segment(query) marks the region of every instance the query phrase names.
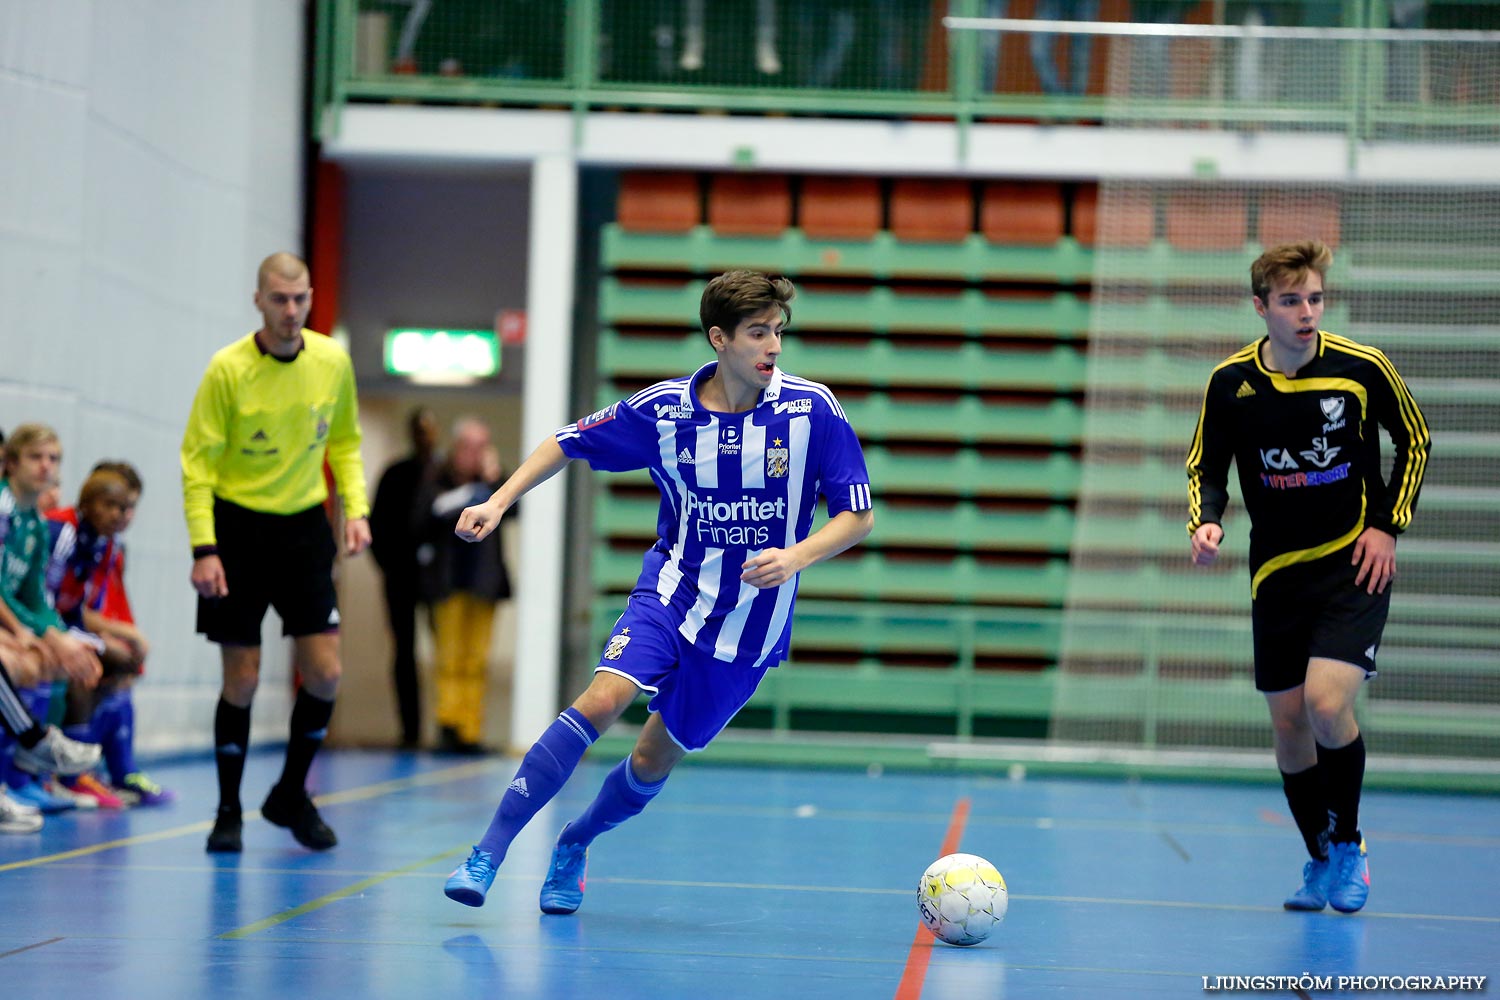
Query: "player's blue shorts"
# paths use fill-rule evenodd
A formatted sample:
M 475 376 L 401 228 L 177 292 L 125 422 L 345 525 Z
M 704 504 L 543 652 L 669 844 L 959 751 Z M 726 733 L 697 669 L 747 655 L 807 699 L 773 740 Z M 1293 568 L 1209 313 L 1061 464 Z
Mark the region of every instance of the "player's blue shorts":
M 703 750 L 749 700 L 767 670 L 780 661 L 768 661 L 754 667 L 751 661 L 726 662 L 696 648 L 678 630 L 679 618 L 653 598 L 633 596 L 614 627 L 595 670 L 614 673 L 632 680 L 643 692 L 652 695 L 647 710 L 660 714 L 669 736 L 687 751 Z

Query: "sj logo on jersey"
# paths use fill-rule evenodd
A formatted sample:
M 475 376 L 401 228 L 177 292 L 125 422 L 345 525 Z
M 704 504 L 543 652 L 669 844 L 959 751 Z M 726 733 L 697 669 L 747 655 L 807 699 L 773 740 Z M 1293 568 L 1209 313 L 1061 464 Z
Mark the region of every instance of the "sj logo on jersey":
M 789 449 L 785 447 L 772 447 L 766 449 L 766 477 L 771 478 L 786 478 L 789 464 Z M 773 443 L 780 444 L 779 440 Z

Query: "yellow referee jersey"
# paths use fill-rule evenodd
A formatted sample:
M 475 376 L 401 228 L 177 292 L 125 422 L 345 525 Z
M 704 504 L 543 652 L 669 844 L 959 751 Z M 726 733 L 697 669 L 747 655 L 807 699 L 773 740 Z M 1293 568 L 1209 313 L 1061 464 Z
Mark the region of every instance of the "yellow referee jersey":
M 184 506 L 192 546 L 217 544 L 213 515 L 214 497 L 263 513 L 292 514 L 323 502 L 328 494 L 322 467 L 326 456 L 348 519 L 368 516 L 354 375 L 349 355 L 329 338 L 304 329 L 302 350 L 288 361 L 262 351 L 253 333 L 214 353 L 194 400 L 181 447 Z

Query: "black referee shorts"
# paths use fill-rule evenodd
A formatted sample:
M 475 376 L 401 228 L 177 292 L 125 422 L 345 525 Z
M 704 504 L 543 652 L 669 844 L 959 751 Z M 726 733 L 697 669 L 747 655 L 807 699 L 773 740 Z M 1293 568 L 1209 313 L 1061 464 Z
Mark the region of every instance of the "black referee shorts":
M 295 637 L 337 631 L 339 620 L 332 570 L 337 547 L 324 509 L 319 505 L 291 515 L 261 513 L 215 498 L 214 511 L 217 544 L 229 592 L 225 598 L 198 598 L 197 631 L 215 643 L 259 647 L 263 619 L 268 607 L 274 607 L 283 622 L 283 635 Z
M 1310 563 L 1296 564 L 1274 571 L 1260 584 L 1252 609 L 1256 689 L 1265 692 L 1287 691 L 1304 683 L 1309 659 L 1324 658 L 1350 663 L 1363 669 L 1369 678 L 1376 675 L 1376 654 L 1388 616 L 1392 587 L 1388 582 L 1384 593 L 1367 594 L 1368 579 L 1356 587 L 1354 580 L 1359 568 L 1351 563 L 1352 546 Z

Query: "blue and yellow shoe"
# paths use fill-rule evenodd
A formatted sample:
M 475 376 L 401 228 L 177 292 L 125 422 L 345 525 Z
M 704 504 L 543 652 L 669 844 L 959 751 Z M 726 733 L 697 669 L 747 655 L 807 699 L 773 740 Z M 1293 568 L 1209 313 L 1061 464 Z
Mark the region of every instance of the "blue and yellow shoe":
M 1303 883 L 1299 889 L 1285 900 L 1283 905 L 1286 910 L 1317 912 L 1323 910 L 1328 900 L 1328 885 L 1333 866 L 1330 860 L 1308 860 L 1303 867 Z
M 1369 874 L 1366 845 L 1362 837 L 1358 842 L 1337 843 L 1329 845 L 1331 870 L 1327 900 L 1333 908 L 1344 913 L 1357 912 L 1366 904 L 1369 888 Z
M 541 912 L 548 914 L 570 914 L 576 911 L 581 904 L 586 884 L 587 845 L 560 842 L 555 846 L 547 877 L 540 892 L 539 901 Z
M 484 904 L 487 893 L 495 878 L 497 869 L 491 852 L 482 850 L 475 844 L 469 857 L 455 869 L 445 883 L 444 893 L 449 898 L 468 906 L 479 907 Z

